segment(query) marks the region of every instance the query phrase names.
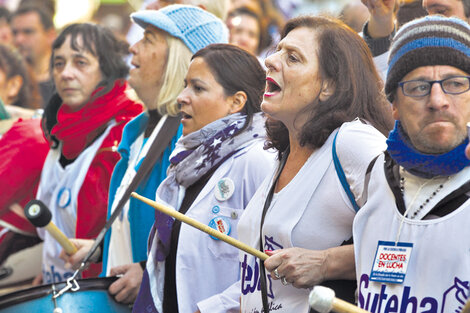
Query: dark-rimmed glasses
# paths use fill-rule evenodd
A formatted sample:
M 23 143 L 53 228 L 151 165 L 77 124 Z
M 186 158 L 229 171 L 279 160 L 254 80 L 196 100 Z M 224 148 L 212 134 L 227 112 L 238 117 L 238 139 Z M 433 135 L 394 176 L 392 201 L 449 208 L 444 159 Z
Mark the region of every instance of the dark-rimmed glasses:
M 454 95 L 460 94 L 470 90 L 470 76 L 454 76 L 441 80 L 430 81 L 424 80 L 416 80 L 404 81 L 397 83 L 401 88 L 404 95 L 417 98 L 426 96 L 430 94 L 433 84 L 436 83 L 440 84 L 441 88 L 444 93 Z

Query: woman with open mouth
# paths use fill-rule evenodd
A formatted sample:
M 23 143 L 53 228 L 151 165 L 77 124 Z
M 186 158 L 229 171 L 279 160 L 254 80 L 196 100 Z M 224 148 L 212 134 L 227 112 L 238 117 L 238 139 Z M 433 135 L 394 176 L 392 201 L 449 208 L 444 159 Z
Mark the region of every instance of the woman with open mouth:
M 329 18 L 304 16 L 290 20 L 283 30 L 276 52 L 267 58 L 265 62 L 267 68 L 266 87 L 261 108 L 268 116 L 267 128 L 268 146 L 277 149 L 280 160 L 274 173 L 262 185 L 247 207 L 238 227 L 241 241 L 261 250 L 271 256 L 263 263 L 245 252 L 240 252 L 241 274 L 241 312 L 309 312 L 308 298 L 310 287 L 320 284 L 332 287 L 338 296 L 353 302 L 355 287 L 354 254 L 352 244 L 345 244 L 352 238 L 352 222 L 358 208 L 356 202 L 362 202 L 362 181 L 370 161 L 386 147 L 384 136 L 392 126 L 391 111 L 382 92 L 382 82 L 377 74 L 368 48 L 360 37 L 341 22 Z
M 193 57 L 184 81 L 185 88 L 177 98 L 182 116 L 183 136 L 179 139 L 171 156 L 168 176 L 159 187 L 156 194 L 156 200 L 221 232 L 236 238 L 238 222 L 248 202 L 272 168 L 275 155 L 263 149 L 265 140 L 264 117 L 259 110 L 264 88 L 265 73 L 255 56 L 235 46 L 224 44 L 213 44 L 197 52 Z M 239 311 L 239 274 L 238 249 L 161 213 L 157 213 L 150 241 L 151 247 L 142 285 L 134 307 L 134 312 L 201 312 L 228 312 Z

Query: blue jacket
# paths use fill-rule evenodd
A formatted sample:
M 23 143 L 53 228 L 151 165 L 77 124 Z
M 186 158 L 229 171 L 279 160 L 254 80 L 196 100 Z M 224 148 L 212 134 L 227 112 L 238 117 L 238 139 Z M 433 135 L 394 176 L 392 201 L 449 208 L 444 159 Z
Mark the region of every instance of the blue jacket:
M 147 242 L 150 230 L 154 222 L 155 213 L 155 209 L 136 199 L 132 198 L 130 200 L 128 217 L 130 225 L 131 241 L 132 246 L 133 262 L 139 262 L 147 259 Z M 148 121 L 148 115 L 145 111 L 128 123 L 123 130 L 122 139 L 118 149 L 122 159 L 116 164 L 111 178 L 108 205 L 108 220 L 111 215 L 111 209 L 117 189 L 120 185 L 129 163 L 130 151 L 131 146 L 141 134 L 145 131 Z M 182 133 L 181 125 L 177 133 L 172 139 L 169 146 L 165 150 L 162 156 L 155 165 L 148 179 L 144 180 L 135 191 L 139 194 L 150 199 L 154 200 L 158 186 L 165 179 L 170 155 L 178 139 Z M 107 269 L 108 252 L 111 233 L 111 228 L 107 233 L 105 238 L 103 252 L 103 270 L 100 276 L 105 276 Z M 135 168 L 136 172 L 140 166 L 142 161 L 141 160 Z

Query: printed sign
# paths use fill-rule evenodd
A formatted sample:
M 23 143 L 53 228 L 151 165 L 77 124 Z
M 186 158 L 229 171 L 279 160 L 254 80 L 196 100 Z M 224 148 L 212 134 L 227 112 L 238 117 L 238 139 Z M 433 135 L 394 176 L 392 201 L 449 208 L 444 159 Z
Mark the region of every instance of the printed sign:
M 413 247 L 413 243 L 406 243 L 398 242 L 396 245 L 395 242 L 379 241 L 373 266 L 371 273 L 370 280 L 375 281 L 389 283 L 403 283 L 406 275 L 407 268 Z

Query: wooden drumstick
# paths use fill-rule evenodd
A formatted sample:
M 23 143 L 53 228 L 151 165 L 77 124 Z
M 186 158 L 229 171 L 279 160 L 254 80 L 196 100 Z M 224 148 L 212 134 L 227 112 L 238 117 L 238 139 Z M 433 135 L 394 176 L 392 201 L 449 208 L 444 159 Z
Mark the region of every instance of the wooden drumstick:
M 73 244 L 63 233 L 51 220 L 52 216 L 51 212 L 43 202 L 39 200 L 31 200 L 24 208 L 24 212 L 29 221 L 36 227 L 40 228 L 44 227 L 55 240 L 60 244 L 67 254 L 73 254 L 77 252 L 77 248 Z
M 335 293 L 332 289 L 322 286 L 315 286 L 310 293 L 309 297 L 309 301 L 310 307 L 317 311 L 321 313 L 325 313 L 333 311 L 340 313 L 369 313 L 369 312 L 345 301 L 335 297 Z
M 131 196 L 149 205 L 163 213 L 171 216 L 178 220 L 196 228 L 231 245 L 252 255 L 264 261 L 268 258 L 268 255 L 243 243 L 242 242 L 220 232 L 202 223 L 179 212 L 140 195 L 134 192 L 131 195 Z
M 470 313 L 470 299 L 469 297 L 468 301 L 467 301 L 465 306 L 461 313 Z

